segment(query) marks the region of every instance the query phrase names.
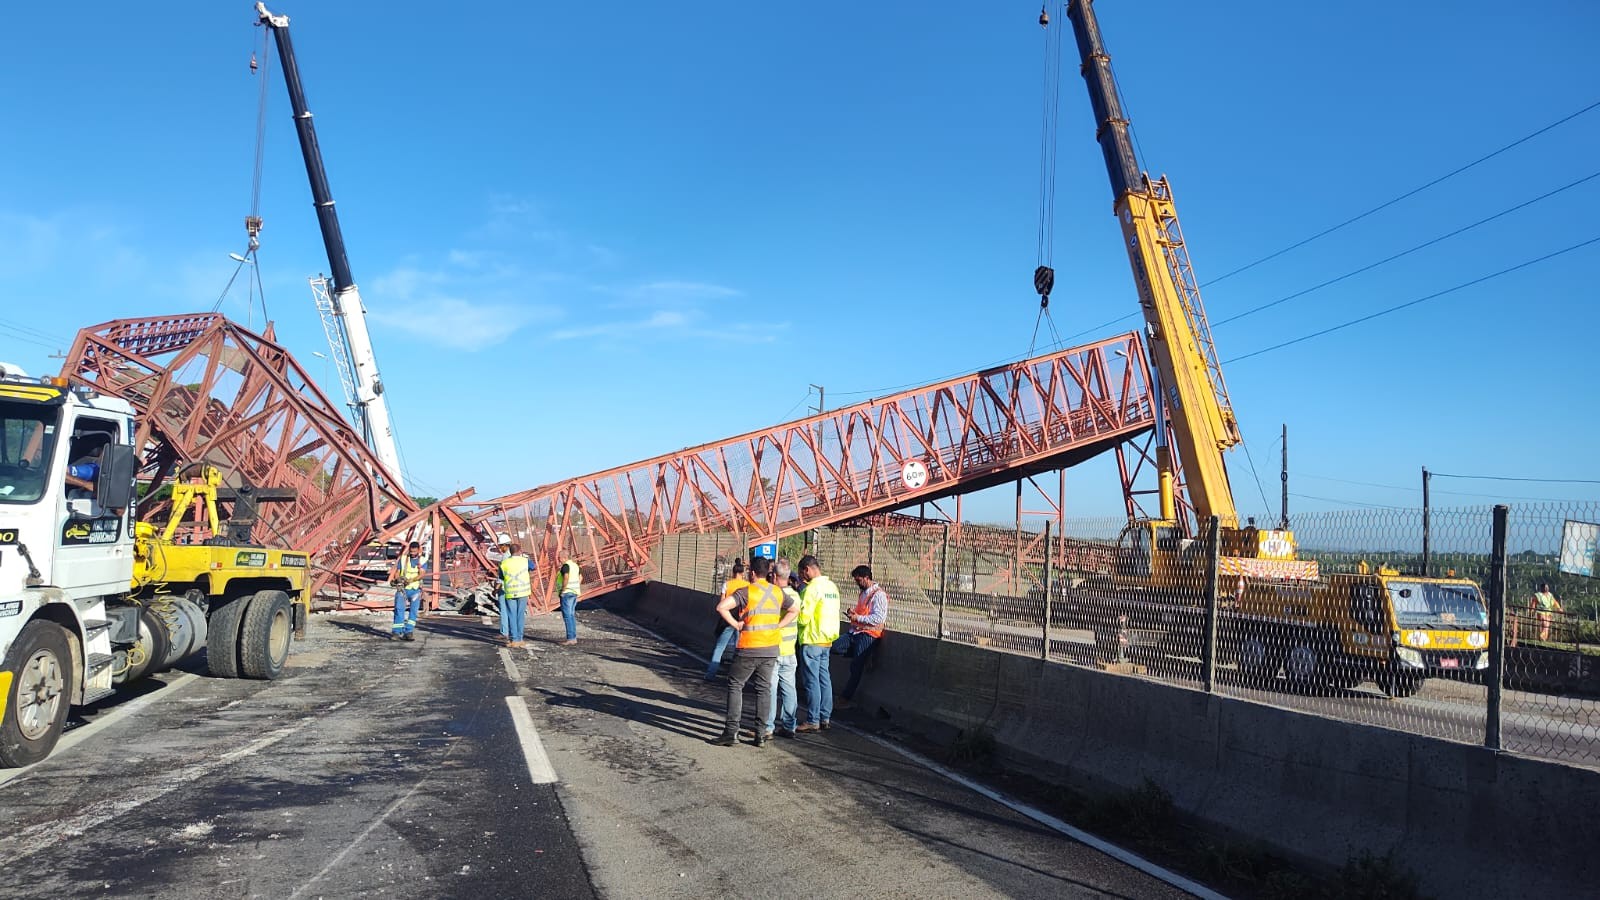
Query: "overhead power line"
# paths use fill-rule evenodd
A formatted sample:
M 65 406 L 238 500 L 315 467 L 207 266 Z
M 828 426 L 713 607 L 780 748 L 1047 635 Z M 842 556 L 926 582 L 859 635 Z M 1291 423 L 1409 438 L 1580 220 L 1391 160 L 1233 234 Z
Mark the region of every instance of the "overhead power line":
M 1420 186 L 1403 193 L 1339 223 L 1203 283 L 1202 287 L 1222 281 L 1335 232 L 1471 169 L 1582 115 L 1600 107 L 1600 99 L 1586 106 Z
M 1340 282 L 1436 244 L 1593 180 L 1600 177 L 1600 170 L 1560 187 L 1476 221 L 1377 261 L 1280 298 L 1233 315 L 1213 323 L 1213 327 L 1224 325 Z
M 1430 475 L 1435 477 L 1516 482 L 1524 482 L 1562 484 L 1577 484 L 1600 485 L 1600 480 L 1582 479 L 1559 479 L 1488 475 L 1469 475 L 1434 472 L 1430 471 Z
M 1345 322 L 1263 348 L 1226 360 L 1224 364 L 1234 363 L 1348 328 L 1493 279 L 1566 254 L 1600 242 L 1600 235 L 1582 242 L 1430 294 L 1371 313 Z

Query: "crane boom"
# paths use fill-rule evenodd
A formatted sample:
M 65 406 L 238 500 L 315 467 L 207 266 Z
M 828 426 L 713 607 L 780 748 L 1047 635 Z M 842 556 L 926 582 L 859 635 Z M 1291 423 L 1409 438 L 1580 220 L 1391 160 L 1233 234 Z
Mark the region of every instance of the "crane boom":
M 403 473 L 366 320 L 366 311 L 350 269 L 343 238 L 315 130 L 312 113 L 308 109 L 289 30 L 289 17 L 271 14 L 262 2 L 256 3 L 260 24 L 272 32 L 278 51 L 332 277 L 331 289 L 327 292 L 342 331 L 355 381 L 355 416 L 366 441 L 381 462 L 393 484 L 403 490 Z
M 1098 129 L 1097 134 L 1114 193 L 1114 209 L 1120 223 L 1135 278 L 1141 309 L 1150 334 L 1149 350 L 1159 374 L 1165 410 L 1196 515 L 1202 519 L 1216 514 L 1227 527 L 1237 526 L 1237 514 L 1222 453 L 1241 439 L 1181 231 L 1167 178 L 1152 181 L 1139 165 L 1093 8 L 1093 0 L 1072 0 L 1068 8 Z M 1174 519 L 1172 450 L 1162 445 L 1157 452 L 1161 476 L 1162 518 Z

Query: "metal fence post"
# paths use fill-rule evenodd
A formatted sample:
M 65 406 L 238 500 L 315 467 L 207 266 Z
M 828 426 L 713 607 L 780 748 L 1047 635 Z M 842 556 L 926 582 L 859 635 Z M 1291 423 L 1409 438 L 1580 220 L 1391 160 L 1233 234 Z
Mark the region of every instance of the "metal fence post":
M 675 542 L 675 552 L 673 576 L 671 583 L 675 585 L 681 585 L 682 541 L 682 535 L 677 535 Z
M 1488 588 L 1489 596 L 1489 665 L 1487 673 L 1487 705 L 1485 727 L 1485 746 L 1494 751 L 1501 751 L 1501 706 L 1504 675 L 1504 632 L 1507 582 L 1506 561 L 1508 506 L 1501 503 L 1493 508 L 1491 563 Z
M 1204 689 L 1208 694 L 1215 691 L 1217 653 L 1218 579 L 1220 552 L 1220 525 L 1219 516 L 1209 516 L 1206 543 L 1206 571 L 1204 587 L 1205 597 L 1205 610 L 1202 655 Z
M 943 524 L 940 564 L 940 585 L 938 609 L 936 640 L 942 640 L 945 634 L 944 622 L 946 599 L 948 588 L 949 528 L 949 522 Z
M 875 544 L 875 527 L 869 524 L 867 527 L 867 557 L 866 564 L 869 569 L 873 568 Z M 874 579 L 880 579 L 884 576 L 874 570 Z
M 1042 651 L 1041 658 L 1047 662 L 1050 658 L 1050 645 L 1052 569 L 1051 538 L 1051 523 L 1047 520 L 1044 524 L 1043 538 L 1044 542 L 1043 593 L 1042 634 Z

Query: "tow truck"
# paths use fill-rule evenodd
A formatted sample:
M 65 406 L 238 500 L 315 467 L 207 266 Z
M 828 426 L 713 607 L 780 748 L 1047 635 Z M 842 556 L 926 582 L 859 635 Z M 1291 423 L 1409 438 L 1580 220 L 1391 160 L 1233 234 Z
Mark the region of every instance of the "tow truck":
M 1155 447 L 1160 509 L 1157 518 L 1131 520 L 1121 532 L 1110 571 L 1087 573 L 1067 596 L 1063 617 L 1095 630 L 1098 643 L 1119 648 L 1141 634 L 1181 656 L 1199 652 L 1210 554 L 1197 533 L 1216 520 L 1219 660 L 1235 662 L 1246 680 L 1266 683 L 1282 672 L 1296 688 L 1350 687 L 1370 677 L 1394 697 L 1414 694 L 1428 674 L 1455 668 L 1486 668 L 1487 616 L 1477 585 L 1465 579 L 1419 577 L 1385 569 L 1323 575 L 1315 561 L 1302 559 L 1286 518 L 1278 529 L 1240 525 L 1226 469 L 1225 452 L 1242 441 L 1167 178 L 1154 179 L 1140 166 L 1092 0 L 1072 0 L 1067 11 L 1075 36 L 1123 238 L 1147 331 L 1157 405 Z M 1176 493 L 1180 469 L 1193 510 L 1179 512 Z
M 71 706 L 87 705 L 112 695 L 120 686 L 173 666 L 203 650 L 212 676 L 274 679 L 284 670 L 293 636 L 303 634 L 309 611 L 306 554 L 259 545 L 251 540 L 254 503 L 288 499 L 280 491 L 224 486 L 221 472 L 209 465 L 194 466 L 172 489 L 172 513 L 164 529 L 139 521 L 134 409 L 126 402 L 56 376 L 31 377 L 17 366 L 0 362 L 0 766 L 23 766 L 44 759 L 56 746 Z M 217 501 L 232 502 L 230 517 L 219 518 Z M 189 510 L 200 512 L 198 526 L 184 524 Z

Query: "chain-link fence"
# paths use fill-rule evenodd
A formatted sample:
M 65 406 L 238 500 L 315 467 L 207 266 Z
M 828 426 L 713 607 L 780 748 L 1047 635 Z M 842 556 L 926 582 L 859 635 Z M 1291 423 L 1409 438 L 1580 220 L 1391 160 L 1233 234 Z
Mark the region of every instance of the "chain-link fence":
M 828 575 L 845 587 L 852 567 L 868 563 L 891 598 L 888 630 L 1148 677 L 1315 714 L 1588 765 L 1600 765 L 1600 583 L 1594 579 L 1600 503 L 1511 506 L 1497 542 L 1495 508 L 1357 510 L 1300 515 L 1292 523 L 1296 547 L 1271 528 L 1221 528 L 1191 536 L 1163 523 L 1068 519 L 1063 533 L 983 525 L 918 522 L 822 529 L 808 545 Z M 658 551 L 657 568 L 665 581 L 713 592 L 744 547 L 744 536 L 706 534 L 671 539 Z

